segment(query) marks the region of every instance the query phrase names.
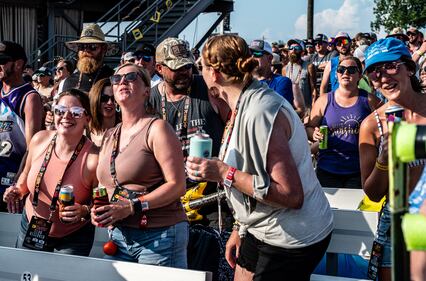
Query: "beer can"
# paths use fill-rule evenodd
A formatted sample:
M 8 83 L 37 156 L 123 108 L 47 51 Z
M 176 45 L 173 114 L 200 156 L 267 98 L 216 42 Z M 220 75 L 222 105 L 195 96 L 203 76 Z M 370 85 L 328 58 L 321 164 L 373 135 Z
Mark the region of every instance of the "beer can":
M 69 185 L 65 185 L 61 187 L 59 194 L 59 200 L 62 205 L 67 206 L 74 205 L 74 199 L 73 186 Z
M 103 186 L 99 186 L 94 188 L 92 194 L 94 199 L 95 198 L 100 198 L 105 196 L 109 196 L 108 195 L 106 187 Z
M 390 106 L 385 110 L 386 120 L 392 122 L 399 122 L 403 120 L 404 112 L 404 108 L 398 105 L 394 105 Z
M 195 135 L 190 138 L 190 141 L 189 156 L 191 156 L 203 158 L 209 158 L 211 157 L 212 149 L 212 140 L 209 135 L 204 132 L 200 130 L 195 134 Z
M 328 147 L 328 126 L 324 125 L 320 126 L 320 133 L 324 134 L 323 135 L 323 139 L 319 142 L 319 149 L 327 149 Z

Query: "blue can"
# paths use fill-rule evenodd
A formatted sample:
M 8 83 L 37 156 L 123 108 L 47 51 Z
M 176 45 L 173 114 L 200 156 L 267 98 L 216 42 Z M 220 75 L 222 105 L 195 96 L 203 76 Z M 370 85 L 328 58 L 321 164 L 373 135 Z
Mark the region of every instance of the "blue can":
M 209 158 L 211 157 L 212 149 L 212 139 L 209 137 L 210 136 L 202 131 L 198 131 L 194 136 L 190 138 L 190 141 L 189 156 L 191 156 L 203 158 Z

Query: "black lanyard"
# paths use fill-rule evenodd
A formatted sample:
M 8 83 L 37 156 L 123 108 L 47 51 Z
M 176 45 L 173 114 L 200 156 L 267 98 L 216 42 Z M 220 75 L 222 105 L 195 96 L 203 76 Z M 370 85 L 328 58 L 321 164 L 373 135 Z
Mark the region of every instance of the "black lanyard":
M 121 122 L 118 126 L 117 130 L 114 134 L 113 141 L 113 146 L 110 159 L 110 172 L 113 180 L 116 187 L 120 187 L 117 177 L 115 165 L 115 160 L 119 153 L 119 141 L 121 133 L 121 129 L 122 125 Z
M 43 178 L 52 155 L 55 144 L 56 144 L 57 134 L 55 134 L 52 139 L 47 149 L 46 154 L 36 178 L 34 194 L 32 203 L 35 208 L 38 206 L 38 200 L 40 189 L 41 182 Z M 66 167 L 62 176 L 56 185 L 54 193 L 50 207 L 51 215 L 56 210 L 56 206 L 59 195 L 60 190 L 65 173 L 67 170 L 77 158 L 82 149 L 84 145 L 86 140 L 85 136 L 82 136 L 71 157 Z

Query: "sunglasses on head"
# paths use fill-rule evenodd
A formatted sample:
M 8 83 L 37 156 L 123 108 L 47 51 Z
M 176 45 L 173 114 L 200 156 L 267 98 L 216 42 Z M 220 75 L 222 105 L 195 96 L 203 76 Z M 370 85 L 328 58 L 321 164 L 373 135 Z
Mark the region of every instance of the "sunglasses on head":
M 68 107 L 61 105 L 55 105 L 53 108 L 53 110 L 54 114 L 60 117 L 64 116 L 68 111 L 74 119 L 79 119 L 83 117 L 83 116 L 86 112 L 84 108 L 78 106 Z
M 136 81 L 139 74 L 136 72 L 130 72 L 122 75 L 120 74 L 115 74 L 111 76 L 110 77 L 110 81 L 112 85 L 119 85 L 123 78 L 127 82 L 132 82 Z
M 302 47 L 298 45 L 293 45 L 295 46 L 291 46 L 290 45 L 289 50 L 299 51 L 302 51 Z
M 343 75 L 346 71 L 350 74 L 360 73 L 358 72 L 360 72 L 357 66 L 350 66 L 346 67 L 346 66 L 339 65 L 336 70 L 336 72 Z
M 136 60 L 141 60 L 141 59 L 145 62 L 151 62 L 152 58 L 152 56 L 149 56 L 141 54 L 135 54 Z
M 367 75 L 372 81 L 376 81 L 381 77 L 382 73 L 386 73 L 388 75 L 395 75 L 399 72 L 400 68 L 400 66 L 405 63 L 403 62 L 387 62 L 389 63 L 384 63 L 379 65 L 370 67 L 367 71 Z
M 78 50 L 81 51 L 87 50 L 91 51 L 95 51 L 99 48 L 99 44 L 93 43 L 91 44 L 78 44 Z
M 106 94 L 101 94 L 100 98 L 100 102 L 102 103 L 106 103 L 111 100 L 112 103 L 116 102 L 115 101 L 114 96 L 104 95 Z
M 341 39 L 337 41 L 336 44 L 338 46 L 342 46 L 342 45 L 344 46 L 349 44 L 349 40 L 347 39 Z

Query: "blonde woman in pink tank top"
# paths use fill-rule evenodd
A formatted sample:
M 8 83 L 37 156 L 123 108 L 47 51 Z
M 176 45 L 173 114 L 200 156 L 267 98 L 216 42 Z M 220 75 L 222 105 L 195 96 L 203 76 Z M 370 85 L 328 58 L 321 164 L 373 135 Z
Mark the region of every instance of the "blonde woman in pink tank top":
M 185 193 L 185 175 L 181 145 L 173 129 L 167 122 L 153 116 L 148 103 L 150 92 L 150 78 L 146 71 L 137 65 L 129 63 L 120 66 L 110 78 L 116 103 L 120 108 L 122 115 L 122 123 L 106 132 L 100 153 L 97 174 L 99 184 L 106 187 L 110 201 L 109 205 L 92 208 L 92 223 L 98 227 L 110 227 L 110 238 L 117 246 L 117 252 L 108 258 L 119 260 L 130 261 L 147 264 L 187 268 L 188 223 L 179 198 Z
M 94 226 L 89 222 L 92 188 L 97 185 L 96 170 L 98 159 L 98 151 L 91 141 L 86 138 L 83 133 L 90 119 L 89 99 L 86 94 L 78 90 L 73 89 L 60 94 L 57 104 L 54 108 L 54 120 L 57 131 L 41 131 L 34 136 L 31 141 L 25 167 L 16 184 L 8 188 L 3 199 L 7 202 L 9 211 L 13 213 L 22 211 L 23 196 L 27 195 L 17 240 L 17 247 L 79 255 L 89 256 L 94 237 Z M 46 243 L 29 243 L 31 236 L 27 233 L 29 221 L 32 229 L 35 221 L 52 225 L 47 233 Z M 60 187 L 66 185 L 72 185 L 75 203 L 59 211 L 59 197 L 57 193 Z

